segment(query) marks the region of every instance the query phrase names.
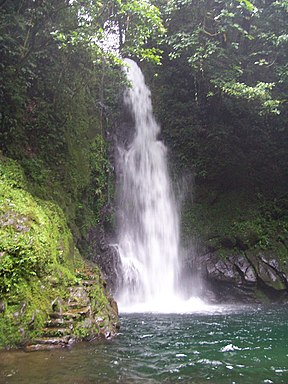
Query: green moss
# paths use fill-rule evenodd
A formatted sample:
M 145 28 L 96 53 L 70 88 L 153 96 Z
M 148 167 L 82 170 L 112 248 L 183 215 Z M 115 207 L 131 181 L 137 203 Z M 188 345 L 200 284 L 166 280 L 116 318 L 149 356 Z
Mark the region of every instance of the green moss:
M 25 178 L 24 173 L 21 167 L 14 161 L 8 158 L 4 157 L 0 150 L 0 177 L 2 182 L 1 184 L 3 188 L 5 184 L 6 185 L 11 187 L 20 188 L 25 188 L 27 187 Z
M 88 339 L 91 333 L 91 327 L 87 328 L 85 327 L 85 323 L 83 322 L 80 323 L 79 322 L 75 328 L 74 327 L 74 332 L 75 336 L 81 339 Z M 98 334 L 98 329 L 93 329 L 94 333 Z
M 243 191 L 219 193 L 198 190 L 196 194 L 197 198 L 193 203 L 187 202 L 184 207 L 182 219 L 183 237 L 184 242 L 191 237 L 200 240 L 201 244 L 215 251 L 221 256 L 227 256 L 233 250 L 238 252 L 251 250 L 255 253 L 262 251 L 270 251 L 279 256 L 282 261 L 287 260 L 288 248 L 288 243 L 286 242 L 288 231 L 288 211 L 283 197 L 272 200 L 259 195 L 247 195 L 247 192 Z
M 32 276 L 36 276 L 40 277 L 50 273 L 55 265 L 60 265 L 69 261 L 70 249 L 72 239 L 63 214 L 55 204 L 34 199 L 29 193 L 22 189 L 12 187 L 6 184 L 0 186 L 0 220 L 1 224 L 0 235 L 1 242 L 0 244 L 1 260 L 0 275 L 3 279 L 4 284 L 0 288 L 2 293 L 16 290 L 21 279 L 28 279 Z
M 269 299 L 262 290 L 258 289 L 255 292 L 255 296 L 261 303 L 265 303 L 267 304 L 271 302 Z
M 5 311 L 0 316 L 0 346 L 11 347 L 22 344 L 35 337 L 39 336 L 46 320 L 50 304 L 50 297 L 53 291 L 49 289 L 50 287 L 42 283 L 38 278 L 35 277 L 31 279 L 18 282 L 17 291 L 12 291 L 5 295 Z
M 27 184 L 22 171 L 17 162 L 6 159 L 2 156 L 0 167 L 2 181 L 0 188 L 0 300 L 4 309 L 0 315 L 0 346 L 14 346 L 26 342 L 39 336 L 51 310 L 52 302 L 57 298 L 66 299 L 70 293 L 68 287 L 81 283 L 81 272 L 86 279 L 85 264 L 76 248 L 63 211 L 53 201 L 46 201 L 33 197 L 25 188 Z M 91 290 L 91 296 L 95 312 L 104 313 L 108 302 L 103 286 L 99 271 L 95 269 L 96 283 Z M 82 337 L 88 327 L 85 323 L 77 325 L 76 334 Z M 98 334 L 98 329 L 95 324 L 94 331 Z

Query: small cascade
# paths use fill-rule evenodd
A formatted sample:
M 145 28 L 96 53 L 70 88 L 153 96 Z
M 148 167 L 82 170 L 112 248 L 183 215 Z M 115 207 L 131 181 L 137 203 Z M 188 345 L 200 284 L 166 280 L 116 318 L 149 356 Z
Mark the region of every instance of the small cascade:
M 179 218 L 167 166 L 167 150 L 164 144 L 156 138 L 161 131 L 153 115 L 150 93 L 140 69 L 135 62 L 127 58 L 127 74 L 132 86 L 125 92 L 125 103 L 130 109 L 135 121 L 135 136 L 128 149 L 119 148 L 121 175 L 119 197 L 119 230 L 118 249 L 120 257 L 122 281 L 117 297 L 120 310 L 124 312 L 141 312 L 146 311 L 175 312 L 180 301 L 179 282 Z

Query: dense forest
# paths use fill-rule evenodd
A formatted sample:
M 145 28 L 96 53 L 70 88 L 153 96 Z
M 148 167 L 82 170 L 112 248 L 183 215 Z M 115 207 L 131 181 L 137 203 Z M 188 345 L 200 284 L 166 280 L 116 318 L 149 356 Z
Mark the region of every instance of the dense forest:
M 228 262 L 212 273 L 219 279 L 229 280 L 229 271 L 240 268 L 236 274 L 241 282 L 245 278 L 246 259 L 255 271 L 259 271 L 259 257 L 277 257 L 286 265 L 287 251 L 287 189 L 288 183 L 287 162 L 288 158 L 287 103 L 287 2 L 283 1 L 177 1 L 159 4 L 167 33 L 160 45 L 163 54 L 162 66 L 155 70 L 152 86 L 159 120 L 162 125 L 163 134 L 169 146 L 174 174 L 182 176 L 188 185 L 182 208 L 182 231 L 184 239 L 191 246 L 191 236 L 198 255 L 217 254 L 214 265 L 220 256 Z M 235 264 L 234 255 L 244 256 L 244 265 Z M 257 276 L 260 285 L 270 278 Z M 285 280 L 281 288 L 288 287 Z
M 118 326 L 116 305 L 106 289 L 98 268 L 91 262 L 96 260 L 108 280 L 114 278 L 108 265 L 107 244 L 94 244 L 115 237 L 115 186 L 117 182 L 115 171 L 115 148 L 124 117 L 122 101 L 123 89 L 128 85 L 122 70 L 122 57 L 129 57 L 140 63 L 151 88 L 154 108 L 162 130 L 162 138 L 168 147 L 171 173 L 181 201 L 182 221 L 182 238 L 186 262 L 193 275 L 197 257 L 204 257 L 207 263 L 217 264 L 221 260 L 226 262 L 226 270 L 235 268 L 233 279 L 247 280 L 236 258 L 244 258 L 254 270 L 253 295 L 263 299 L 287 298 L 288 210 L 288 149 L 287 110 L 288 63 L 288 1 L 244 0 L 223 1 L 219 0 L 134 0 L 80 1 L 2 0 L 0 4 L 1 14 L 1 58 L 0 207 L 0 345 L 29 344 L 30 340 L 41 336 L 50 312 L 68 311 L 69 294 L 82 288 L 82 302 L 92 301 L 94 317 L 102 321 L 77 321 L 73 335 L 80 340 L 101 333 L 113 333 Z M 210 284 L 218 280 L 226 284 L 225 269 L 211 272 Z M 86 281 L 98 282 L 92 288 Z

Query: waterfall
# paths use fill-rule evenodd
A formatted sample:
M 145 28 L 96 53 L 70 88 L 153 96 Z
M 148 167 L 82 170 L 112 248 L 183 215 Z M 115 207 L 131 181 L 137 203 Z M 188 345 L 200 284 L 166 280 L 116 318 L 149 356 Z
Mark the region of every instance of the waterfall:
M 173 312 L 175 305 L 181 299 L 178 290 L 179 284 L 178 280 L 180 268 L 179 261 L 179 217 L 167 166 L 167 150 L 165 146 L 157 137 L 160 132 L 160 128 L 153 115 L 150 93 L 140 69 L 132 60 L 126 59 L 128 79 L 131 83 L 131 88 L 127 89 L 124 100 L 133 115 L 135 123 L 135 135 L 128 149 L 119 149 L 120 155 L 121 183 L 119 197 L 119 232 L 118 247 L 121 264 L 122 283 L 117 296 L 120 310 L 127 311 L 150 311 Z

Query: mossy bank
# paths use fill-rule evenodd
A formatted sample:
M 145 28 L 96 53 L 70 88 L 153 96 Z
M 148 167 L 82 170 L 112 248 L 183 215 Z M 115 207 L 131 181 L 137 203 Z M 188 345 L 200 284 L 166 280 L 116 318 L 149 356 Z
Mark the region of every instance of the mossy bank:
M 105 283 L 102 279 L 98 268 L 94 265 L 85 263 L 76 248 L 64 214 L 60 207 L 54 202 L 40 199 L 33 196 L 27 191 L 28 187 L 23 171 L 16 161 L 0 156 L 0 174 L 1 178 L 0 193 L 0 298 L 0 347 L 26 346 L 45 334 L 45 328 L 53 313 L 58 313 L 64 318 L 63 314 L 69 310 L 69 305 L 73 302 L 76 309 L 75 316 L 70 316 L 68 337 L 64 340 L 68 342 L 85 339 L 90 339 L 101 334 L 112 335 L 118 326 L 117 305 L 105 290 Z M 86 314 L 78 310 L 85 307 Z M 66 344 L 60 340 L 59 345 Z

